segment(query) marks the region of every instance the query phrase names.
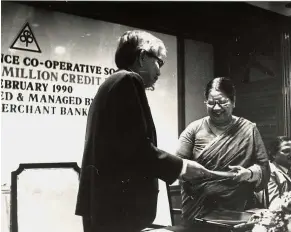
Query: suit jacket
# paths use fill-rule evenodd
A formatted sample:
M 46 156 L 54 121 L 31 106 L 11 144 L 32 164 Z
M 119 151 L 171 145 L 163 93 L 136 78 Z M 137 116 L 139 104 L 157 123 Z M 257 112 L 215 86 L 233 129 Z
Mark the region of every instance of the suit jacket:
M 81 170 L 79 189 L 77 199 L 76 214 L 87 217 L 93 218 L 95 223 L 102 226 L 118 225 L 118 227 L 125 227 L 129 224 L 136 228 L 148 226 L 155 219 L 158 189 L 157 177 L 171 184 L 177 178 L 182 168 L 182 159 L 171 155 L 157 148 L 156 133 L 154 124 L 141 77 L 136 73 L 123 70 L 119 70 L 108 78 L 100 87 L 90 107 L 88 115 L 84 151 Z
M 285 172 L 280 165 L 279 165 L 274 162 L 275 163 L 270 163 L 270 168 L 271 172 L 270 179 L 268 183 L 268 192 L 269 204 L 268 208 L 273 209 L 275 209 L 278 205 L 278 201 L 281 196 L 286 192 L 291 191 L 291 178 Z M 266 198 L 265 194 L 266 193 L 262 191 L 256 194 L 259 208 L 260 207 L 267 207 L 264 203 Z
M 271 175 L 270 180 L 268 184 L 268 188 L 270 205 L 269 208 L 277 207 L 276 206 L 276 202 L 280 196 L 284 195 L 282 194 L 291 190 L 291 180 L 289 176 L 287 174 L 282 168 L 281 166 L 275 163 L 271 163 L 270 165 L 271 169 Z

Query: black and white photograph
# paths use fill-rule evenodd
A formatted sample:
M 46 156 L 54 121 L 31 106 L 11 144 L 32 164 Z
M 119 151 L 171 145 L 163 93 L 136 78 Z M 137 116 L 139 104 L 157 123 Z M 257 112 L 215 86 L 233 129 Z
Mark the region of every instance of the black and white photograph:
M 291 232 L 291 1 L 65 1 L 1 1 L 1 232 Z

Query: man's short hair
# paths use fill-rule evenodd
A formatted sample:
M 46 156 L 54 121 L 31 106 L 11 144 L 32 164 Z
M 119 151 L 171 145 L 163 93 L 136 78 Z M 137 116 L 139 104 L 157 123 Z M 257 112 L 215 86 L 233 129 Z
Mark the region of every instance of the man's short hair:
M 164 43 L 158 38 L 147 32 L 139 30 L 134 30 L 132 31 L 127 31 L 119 38 L 118 42 L 118 46 L 115 55 L 115 63 L 119 69 L 125 69 L 132 65 L 139 54 L 142 50 L 144 50 L 155 55 L 160 56 L 166 56 L 166 49 Z
M 291 139 L 289 137 L 285 136 L 278 136 L 270 142 L 268 151 L 269 155 L 269 158 L 271 162 L 274 161 L 275 158 L 277 153 L 279 150 L 282 143 L 285 142 L 291 141 Z

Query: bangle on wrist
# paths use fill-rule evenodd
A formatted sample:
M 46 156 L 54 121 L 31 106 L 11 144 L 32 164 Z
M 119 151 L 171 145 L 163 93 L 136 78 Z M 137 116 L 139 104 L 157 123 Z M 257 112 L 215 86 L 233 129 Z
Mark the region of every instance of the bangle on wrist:
M 248 181 L 252 179 L 253 177 L 253 173 L 251 169 L 247 169 L 251 172 L 251 176 L 246 180 Z

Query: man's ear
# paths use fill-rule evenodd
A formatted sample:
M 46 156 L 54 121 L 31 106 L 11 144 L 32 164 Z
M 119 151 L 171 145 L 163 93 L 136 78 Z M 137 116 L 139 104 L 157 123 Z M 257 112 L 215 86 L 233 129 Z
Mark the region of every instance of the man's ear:
M 141 68 L 143 65 L 143 64 L 145 57 L 145 51 L 143 50 L 141 50 L 138 56 L 138 63 Z
M 233 108 L 235 108 L 236 102 L 236 97 L 234 95 Z

